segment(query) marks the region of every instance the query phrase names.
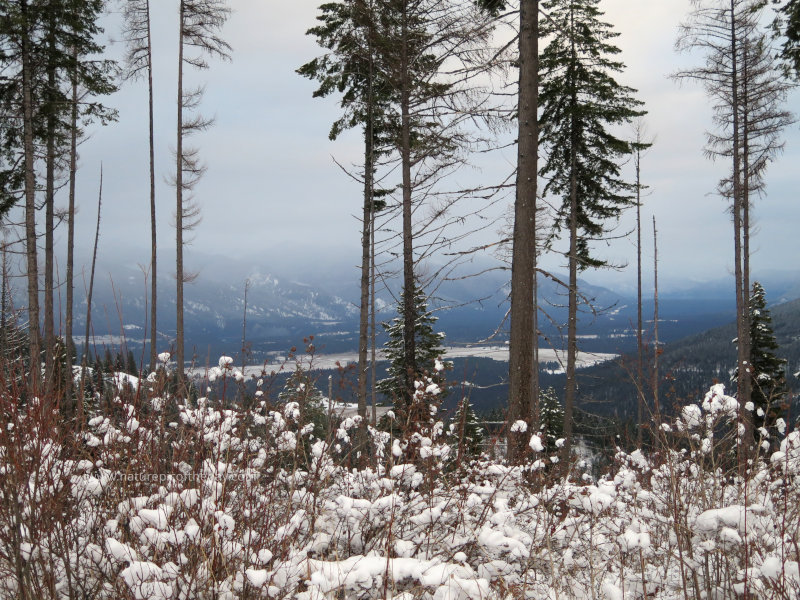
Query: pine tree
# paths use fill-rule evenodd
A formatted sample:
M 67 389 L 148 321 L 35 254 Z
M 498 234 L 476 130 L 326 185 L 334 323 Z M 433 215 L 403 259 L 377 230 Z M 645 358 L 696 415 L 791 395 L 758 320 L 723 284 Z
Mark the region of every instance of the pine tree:
M 540 425 L 539 429 L 544 446 L 549 451 L 556 449 L 556 441 L 563 436 L 564 418 L 564 410 L 559 401 L 555 390 L 552 386 L 546 389 L 541 391 L 539 400 L 540 406 Z
M 321 84 L 314 93 L 314 97 L 325 97 L 335 92 L 341 94 L 340 105 L 344 114 L 333 123 L 328 137 L 334 141 L 343 130 L 363 126 L 364 147 L 363 202 L 361 237 L 362 247 L 358 376 L 357 380 L 358 412 L 366 420 L 368 323 L 372 231 L 376 213 L 384 208 L 385 202 L 376 198 L 374 179 L 378 158 L 387 153 L 389 141 L 385 139 L 387 131 L 389 88 L 376 64 L 376 0 L 345 0 L 340 2 L 328 2 L 320 6 L 319 25 L 308 30 L 307 34 L 315 36 L 320 46 L 327 49 L 328 53 L 305 64 L 296 71 L 301 75 L 316 80 Z
M 781 41 L 779 55 L 786 69 L 796 79 L 800 79 L 800 0 L 756 0 L 756 8 L 762 8 L 769 4 L 777 5 L 775 17 L 772 26 L 774 32 Z
M 416 358 L 416 371 L 408 374 L 406 356 L 405 293 L 401 294 L 398 304 L 398 315 L 391 322 L 382 324 L 388 335 L 384 348 L 385 355 L 390 364 L 387 370 L 389 376 L 378 382 L 377 387 L 379 391 L 393 400 L 396 414 L 399 422 L 408 423 L 411 416 L 413 397 L 413 390 L 409 393 L 407 381 L 416 382 L 423 381 L 424 373 L 439 384 L 441 368 L 437 370 L 437 364 L 445 352 L 441 344 L 443 335 L 435 332 L 434 325 L 438 319 L 429 310 L 425 293 L 419 286 L 415 286 L 413 295 L 414 317 L 413 327 Z
M 779 347 L 772 329 L 772 320 L 769 311 L 766 307 L 765 291 L 759 282 L 754 282 L 749 304 L 751 341 L 750 350 L 750 361 L 752 369 L 753 388 L 751 398 L 755 408 L 754 426 L 757 431 L 761 426 L 770 429 L 785 408 L 784 404 L 788 394 L 786 386 L 786 360 L 778 357 L 776 353 Z
M 44 158 L 46 176 L 43 204 L 45 208 L 44 320 L 46 336 L 45 355 L 49 370 L 53 368 L 54 334 L 54 200 L 57 171 L 64 166 L 64 157 L 69 155 L 69 140 L 79 118 L 83 121 L 99 117 L 102 121 L 114 116 L 94 100 L 95 96 L 107 94 L 114 90 L 111 61 L 97 59 L 103 48 L 95 39 L 102 30 L 97 25 L 105 3 L 101 0 L 76 0 L 69 2 L 19 0 L 2 2 L 0 13 L 0 69 L 3 73 L 0 89 L 0 146 L 4 155 L 0 163 L 0 209 L 7 207 L 12 198 L 25 197 L 25 243 L 29 322 L 37 325 L 29 328 L 31 365 L 38 364 L 42 347 L 39 329 L 40 316 L 37 213 L 37 160 Z M 40 379 L 38 369 L 31 369 L 28 386 L 35 392 Z M 84 92 L 77 107 L 68 91 L 77 87 Z
M 473 409 L 468 397 L 464 396 L 459 403 L 456 411 L 452 418 L 450 426 L 451 434 L 455 436 L 457 448 L 457 459 L 459 463 L 466 457 L 474 457 L 480 454 L 482 445 L 484 440 L 484 431 Z
M 542 4 L 550 17 L 542 23 L 540 35 L 550 41 L 540 57 L 540 140 L 544 147 L 546 158 L 539 174 L 547 181 L 543 192 L 563 199 L 555 221 L 557 232 L 565 228 L 569 233 L 569 249 L 567 255 L 569 271 L 568 333 L 564 427 L 565 438 L 564 455 L 569 456 L 572 432 L 572 415 L 576 392 L 577 322 L 577 273 L 588 268 L 607 266 L 605 261 L 592 255 L 590 248 L 591 241 L 601 239 L 608 230 L 607 221 L 617 219 L 623 209 L 633 204 L 632 195 L 635 188 L 620 177 L 620 163 L 634 151 L 634 145 L 615 136 L 608 128 L 629 122 L 645 113 L 640 108 L 642 103 L 633 97 L 634 89 L 618 84 L 613 75 L 623 70 L 624 64 L 611 58 L 621 51 L 610 42 L 617 36 L 609 24 L 600 21 L 599 0 L 550 0 Z

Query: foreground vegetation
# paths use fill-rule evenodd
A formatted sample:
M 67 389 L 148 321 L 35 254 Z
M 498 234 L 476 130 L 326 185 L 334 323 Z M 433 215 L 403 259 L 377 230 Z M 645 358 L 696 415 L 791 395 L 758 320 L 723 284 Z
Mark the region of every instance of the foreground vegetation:
M 759 439 L 761 452 L 740 477 L 734 453 L 744 434 L 736 401 L 715 385 L 700 404 L 684 407 L 678 417 L 655 428 L 649 448 L 627 453 L 618 448 L 608 472 L 594 475 L 584 459 L 565 466 L 549 451 L 546 436 L 529 435 L 528 454 L 520 467 L 489 456 L 501 452 L 490 444 L 480 456 L 469 454 L 463 426 L 445 427 L 436 414 L 399 437 L 353 419 L 313 410 L 308 401 L 312 389 L 295 376 L 296 387 L 273 398 L 265 377 L 248 407 L 221 394 L 184 403 L 166 392 L 167 373 L 162 369 L 135 390 L 128 382 L 105 402 L 98 396 L 87 402 L 85 422 L 65 421 L 55 398 L 21 401 L 11 378 L 4 382 L 0 411 L 7 416 L 0 437 L 0 598 L 432 598 L 436 600 L 486 598 L 798 598 L 800 589 L 800 434 L 778 421 L 776 439 Z M 223 358 L 207 377 L 234 391 L 243 377 Z M 424 381 L 415 399 L 421 406 L 436 407 L 437 385 Z

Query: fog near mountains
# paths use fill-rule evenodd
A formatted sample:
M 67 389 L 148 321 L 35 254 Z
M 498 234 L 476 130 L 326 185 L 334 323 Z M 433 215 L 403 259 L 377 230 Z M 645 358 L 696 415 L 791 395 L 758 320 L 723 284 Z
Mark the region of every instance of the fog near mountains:
M 187 344 L 198 362 L 214 361 L 220 354 L 241 355 L 245 289 L 248 285 L 245 342 L 251 359 L 257 361 L 271 354 L 282 354 L 312 334 L 320 352 L 347 352 L 357 349 L 359 271 L 355 263 L 336 255 L 314 255 L 313 250 L 274 248 L 257 255 L 233 259 L 192 249 L 187 256 L 188 267 L 199 275 L 186 289 L 186 316 Z M 429 289 L 431 304 L 448 344 L 505 343 L 508 324 L 506 318 L 509 273 L 501 262 L 478 257 L 451 275 L 451 279 Z M 96 349 L 128 347 L 140 352 L 146 345 L 148 279 L 142 266 L 123 259 L 124 252 L 101 252 L 98 260 L 93 307 L 93 343 Z M 671 283 L 660 290 L 660 340 L 669 342 L 725 323 L 733 318 L 732 278 L 727 276 L 712 281 Z M 611 288 L 593 283 L 603 281 L 603 271 L 595 271 L 579 287 L 590 306 L 584 303 L 579 320 L 582 350 L 617 354 L 629 351 L 635 344 L 636 298 L 627 287 L 615 285 Z M 543 347 L 563 348 L 560 327 L 566 320 L 566 297 L 558 284 L 551 279 L 540 275 L 539 284 L 542 312 L 539 325 L 544 334 Z M 162 265 L 159 274 L 158 321 L 162 351 L 170 349 L 175 329 L 175 275 Z M 765 287 L 771 305 L 800 297 L 800 276 L 796 272 L 776 270 L 755 274 Z M 394 318 L 398 291 L 384 287 L 378 289 L 378 322 Z M 76 343 L 82 347 L 86 305 L 84 285 L 77 284 Z M 652 292 L 645 284 L 643 308 L 646 340 L 652 339 Z M 89 264 L 89 256 L 78 256 L 78 264 Z M 436 272 L 436 266 L 428 263 L 422 272 Z M 82 273 L 88 287 L 89 267 L 85 267 Z M 396 282 L 390 277 L 385 278 L 391 287 Z

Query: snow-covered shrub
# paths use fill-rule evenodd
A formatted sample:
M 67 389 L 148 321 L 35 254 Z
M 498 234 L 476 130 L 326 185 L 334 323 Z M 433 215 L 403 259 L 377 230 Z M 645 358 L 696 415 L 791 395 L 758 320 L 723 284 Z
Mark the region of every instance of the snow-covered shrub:
M 80 429 L 63 422 L 53 403 L 1 395 L 4 422 L 0 432 L 0 600 L 15 598 L 324 599 L 511 599 L 536 598 L 649 599 L 754 598 L 787 600 L 800 597 L 800 434 L 789 431 L 777 453 L 752 464 L 745 478 L 727 466 L 728 445 L 716 443 L 714 419 L 724 417 L 732 406 L 719 388 L 701 404 L 685 410 L 664 428 L 653 451 L 618 452 L 612 470 L 596 480 L 572 472 L 557 480 L 547 467 L 555 458 L 538 432 L 528 433 L 529 461 L 513 467 L 482 457 L 458 469 L 446 468 L 452 450 L 441 422 L 432 414 L 427 425 L 404 439 L 363 426 L 357 419 L 343 419 L 325 440 L 302 430 L 295 401 L 272 405 L 266 396 L 246 407 L 228 406 L 205 397 L 176 407 L 172 418 L 162 391 L 135 403 L 121 397 L 109 414 L 92 417 Z M 353 469 L 348 449 L 358 431 L 365 431 L 374 454 L 368 467 Z

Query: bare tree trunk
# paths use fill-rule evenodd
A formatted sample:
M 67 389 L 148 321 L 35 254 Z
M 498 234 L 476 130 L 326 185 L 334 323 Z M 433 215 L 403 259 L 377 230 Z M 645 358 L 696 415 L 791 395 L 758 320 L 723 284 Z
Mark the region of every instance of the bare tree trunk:
M 635 153 L 636 201 L 637 268 L 637 329 L 636 333 L 637 345 L 637 383 L 638 391 L 637 414 L 637 446 L 641 449 L 643 438 L 645 397 L 644 392 L 643 367 L 644 362 L 642 332 L 643 325 L 642 308 L 642 255 L 641 232 L 641 177 L 640 166 L 641 150 L 637 149 Z M 641 142 L 640 131 L 637 130 L 637 143 Z
M 658 261 L 657 238 L 656 220 L 654 215 L 653 220 L 654 265 L 654 347 L 653 370 L 653 391 L 654 411 L 657 422 L 660 422 L 659 385 L 659 355 L 660 355 L 658 326 L 659 320 L 658 287 Z
M 745 40 L 742 59 L 742 96 L 739 100 L 742 107 L 741 129 L 742 144 L 741 148 L 742 158 L 741 200 L 742 214 L 742 291 L 743 305 L 742 320 L 742 333 L 739 344 L 744 347 L 744 352 L 747 362 L 747 367 L 745 375 L 745 392 L 748 402 L 752 395 L 752 377 L 750 319 L 749 301 L 750 297 L 750 224 L 749 218 L 750 198 L 750 152 L 749 139 L 751 128 L 748 117 L 749 102 L 748 93 L 748 85 L 750 81 L 748 70 L 749 63 L 747 45 Z M 752 429 L 751 411 L 744 411 L 748 429 Z
M 242 361 L 241 366 L 243 375 L 245 372 L 246 364 L 246 358 L 248 351 L 246 339 L 247 308 L 248 298 L 248 293 L 251 282 L 249 278 L 245 282 L 244 293 L 242 329 L 241 349 Z
M 370 217 L 371 221 L 370 228 L 370 244 L 371 248 L 370 269 L 371 273 L 370 290 L 370 317 L 371 339 L 371 358 L 370 363 L 372 414 L 372 426 L 377 427 L 377 401 L 376 378 L 376 356 L 377 352 L 376 341 L 376 275 L 375 252 L 375 237 L 376 215 L 374 209 Z
M 150 363 L 149 367 L 151 372 L 155 370 L 157 362 L 157 241 L 156 214 L 155 170 L 154 149 L 154 97 L 152 67 L 152 44 L 150 18 L 150 5 L 149 0 L 145 0 L 147 27 L 147 69 L 148 83 L 149 151 L 150 173 L 150 203 L 151 225 L 151 276 Z
M 373 208 L 372 194 L 373 180 L 373 149 L 371 107 L 368 107 L 367 125 L 365 131 L 364 201 L 362 219 L 362 259 L 361 263 L 359 337 L 358 376 L 357 384 L 358 412 L 366 424 L 367 394 L 367 379 L 368 327 L 369 313 L 371 224 Z
M 533 371 L 539 369 L 533 360 L 533 349 L 537 336 L 533 335 L 535 324 L 535 295 L 534 291 L 535 271 L 536 204 L 538 165 L 538 0 L 520 0 L 520 15 L 519 58 L 520 63 L 518 112 L 518 153 L 511 283 L 511 315 L 509 349 L 509 425 L 518 420 L 531 420 L 532 406 L 538 399 L 532 398 Z M 512 431 L 508 426 L 508 457 L 513 462 L 519 462 L 526 450 L 525 436 Z
M 400 97 L 401 111 L 401 149 L 402 175 L 402 227 L 403 249 L 403 280 L 404 302 L 403 308 L 404 328 L 405 405 L 410 410 L 413 398 L 414 380 L 417 370 L 416 364 L 415 323 L 415 291 L 412 219 L 411 145 L 410 100 L 410 84 L 408 46 L 408 5 L 404 2 L 402 12 L 402 36 Z
M 73 365 L 72 350 L 74 346 L 73 336 L 74 286 L 74 243 L 75 221 L 75 206 L 77 159 L 78 95 L 77 80 L 73 73 L 71 96 L 71 127 L 70 144 L 67 237 L 66 293 L 65 333 L 66 355 L 65 392 L 66 400 L 72 411 L 73 374 L 72 369 Z M 73 60 L 77 60 L 77 49 L 73 49 Z
M 2 281 L 0 284 L 0 352 L 10 358 L 11 354 L 8 351 L 8 322 L 7 318 L 8 308 L 8 273 L 7 246 L 4 234 L 0 250 L 2 261 L 1 265 Z
M 82 428 L 84 423 L 83 404 L 86 372 L 88 365 L 88 358 L 92 316 L 91 314 L 96 263 L 97 251 L 99 243 L 102 201 L 103 177 L 103 168 L 101 162 L 96 226 L 90 275 L 89 287 L 87 295 L 87 305 L 86 324 L 83 353 L 81 364 L 81 382 L 76 415 L 79 428 Z
M 52 22 L 49 24 L 47 70 L 47 96 L 46 153 L 45 198 L 45 252 L 44 287 L 44 324 L 45 390 L 53 391 L 54 382 L 55 340 L 54 315 L 54 218 L 56 151 L 55 147 L 56 125 L 56 110 L 55 97 L 56 75 L 53 55 L 56 51 L 54 34 L 52 30 L 54 26 Z
M 178 381 L 178 394 L 185 394 L 184 379 L 185 358 L 184 353 L 184 299 L 183 295 L 184 285 L 183 244 L 183 112 L 183 62 L 184 44 L 183 33 L 184 29 L 185 7 L 184 0 L 180 1 L 179 23 L 178 75 L 177 90 L 177 128 L 176 151 L 176 302 L 176 365 Z
M 573 433 L 573 413 L 577 389 L 576 374 L 577 346 L 577 312 L 578 230 L 577 167 L 577 127 L 575 123 L 575 112 L 574 107 L 570 112 L 572 116 L 570 151 L 570 207 L 569 220 L 570 240 L 568 261 L 569 269 L 568 296 L 568 320 L 566 376 L 564 418 L 564 435 L 565 441 L 562 454 L 563 465 L 565 470 L 569 468 Z M 572 43 L 571 63 L 567 68 L 574 71 L 577 62 L 575 44 L 573 34 Z M 577 104 L 576 92 L 573 84 L 569 101 L 573 107 Z M 568 79 L 574 82 L 574 75 Z
M 578 293 L 577 288 L 578 252 L 577 243 L 578 239 L 577 224 L 577 190 L 575 146 L 573 143 L 571 162 L 570 216 L 570 241 L 568 261 L 569 265 L 567 355 L 564 417 L 564 434 L 565 442 L 562 455 L 565 469 L 568 468 L 573 438 L 573 420 L 574 406 L 577 390 L 576 371 L 577 349 L 577 305 Z
M 25 222 L 26 258 L 28 293 L 29 345 L 30 368 L 28 390 L 31 397 L 38 393 L 41 379 L 40 366 L 40 329 L 38 266 L 36 226 L 36 180 L 34 166 L 33 107 L 32 86 L 31 53 L 28 24 L 28 0 L 21 0 L 20 7 L 22 15 L 23 29 L 21 44 L 21 54 L 23 89 L 23 130 L 25 185 Z
M 742 216 L 743 206 L 741 173 L 740 114 L 739 79 L 737 54 L 739 45 L 736 27 L 736 0 L 730 0 L 731 87 L 732 127 L 732 155 L 733 171 L 732 176 L 734 243 L 734 253 L 735 263 L 734 270 L 736 294 L 738 352 L 737 369 L 737 392 L 740 409 L 740 417 L 746 429 L 743 441 L 750 439 L 751 424 L 744 407 L 750 399 L 749 382 L 749 353 L 745 342 L 750 331 L 745 331 L 748 293 L 743 287 L 743 233 Z M 742 446 L 739 458 L 739 471 L 743 475 L 747 467 L 748 448 Z
M 534 430 L 538 431 L 541 423 L 540 406 L 539 354 L 538 317 L 538 297 L 537 264 L 537 251 L 536 240 L 534 237 L 534 247 L 532 251 L 533 257 L 533 302 L 532 315 L 532 355 L 531 378 L 531 413 L 530 417 Z

